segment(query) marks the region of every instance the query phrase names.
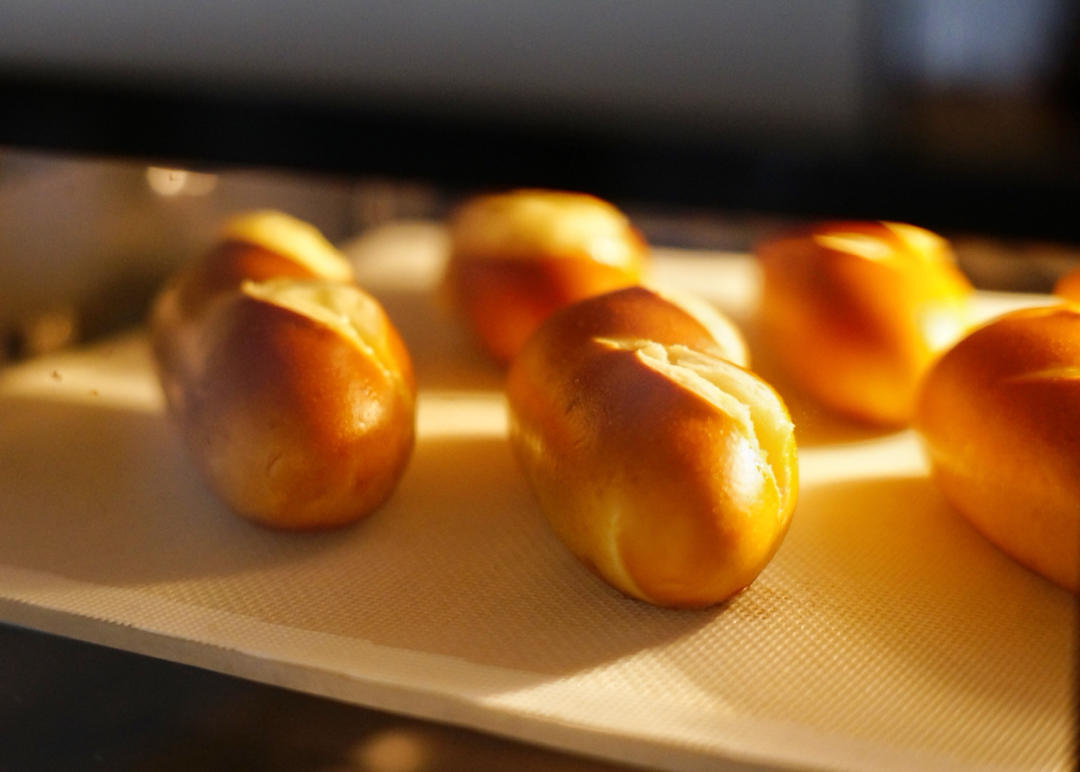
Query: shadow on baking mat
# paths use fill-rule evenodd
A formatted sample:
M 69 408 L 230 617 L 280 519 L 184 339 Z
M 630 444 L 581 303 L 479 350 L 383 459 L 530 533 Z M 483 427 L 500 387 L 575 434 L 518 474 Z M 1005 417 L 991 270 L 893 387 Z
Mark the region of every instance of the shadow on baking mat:
M 679 612 L 660 610 L 622 596 L 578 564 L 549 530 L 518 471 L 504 436 L 427 438 L 419 444 L 400 488 L 384 509 L 366 525 L 351 555 L 338 557 L 351 582 L 337 582 L 334 595 L 314 600 L 320 608 L 307 615 L 304 625 L 389 646 L 444 655 L 532 674 L 540 680 L 609 662 L 681 636 L 709 622 L 717 611 Z
M 128 409 L 89 399 L 77 402 L 18 396 L 0 396 L 0 412 L 4 417 L 0 443 L 0 562 L 103 585 L 141 586 L 196 577 L 216 577 L 246 572 L 261 564 L 310 558 L 344 537 L 333 532 L 296 539 L 260 528 L 236 517 L 207 489 L 162 412 Z
M 0 436 L 0 564 L 64 577 L 89 587 L 117 587 L 135 591 L 146 601 L 221 611 L 279 625 L 517 669 L 542 679 L 611 661 L 693 632 L 719 612 L 667 612 L 623 597 L 581 567 L 548 530 L 517 471 L 506 439 L 501 435 L 427 437 L 418 444 L 402 482 L 386 505 L 366 519 L 335 531 L 299 534 L 270 531 L 236 517 L 205 487 L 163 415 L 159 412 L 6 396 L 0 404 L 5 426 Z
M 700 696 L 736 714 L 783 721 L 797 717 L 800 728 L 822 736 L 859 738 L 880 749 L 917 749 L 975 767 L 1055 768 L 1072 735 L 1075 599 L 1004 557 L 949 508 L 926 476 L 875 476 L 807 485 L 781 550 L 751 589 L 731 602 L 731 611 L 690 640 L 668 647 L 666 654 Z M 702 667 L 702 652 L 723 653 L 714 667 Z

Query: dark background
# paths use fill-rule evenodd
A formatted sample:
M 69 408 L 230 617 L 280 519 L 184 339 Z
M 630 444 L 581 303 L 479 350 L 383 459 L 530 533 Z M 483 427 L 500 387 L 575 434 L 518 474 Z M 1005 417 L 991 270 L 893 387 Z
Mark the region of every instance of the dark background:
M 448 191 L 527 184 L 588 190 L 616 200 L 809 216 L 879 217 L 910 221 L 938 229 L 1080 241 L 1080 221 L 1071 213 L 1080 192 L 1078 122 L 1080 106 L 1080 6 L 1067 0 L 831 0 L 742 2 L 449 2 L 295 3 L 279 0 L 189 4 L 168 10 L 129 0 L 111 2 L 107 10 L 63 0 L 9 0 L 0 10 L 1 145 L 149 158 L 207 166 L 266 165 L 347 175 L 382 175 L 433 182 Z

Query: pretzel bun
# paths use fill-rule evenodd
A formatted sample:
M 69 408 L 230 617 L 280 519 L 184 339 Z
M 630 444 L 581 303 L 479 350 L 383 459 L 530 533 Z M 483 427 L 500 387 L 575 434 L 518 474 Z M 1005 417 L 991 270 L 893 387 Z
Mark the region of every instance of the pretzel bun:
M 525 189 L 504 193 L 479 196 L 467 201 L 450 221 L 450 251 L 445 284 L 451 299 L 484 349 L 497 361 L 506 364 L 540 322 L 555 310 L 576 301 L 639 282 L 648 246 L 623 213 L 612 205 L 594 196 L 571 192 Z
M 350 263 L 314 226 L 278 211 L 261 210 L 237 214 L 225 222 L 215 242 L 205 254 L 177 272 L 158 295 L 151 310 L 150 325 L 158 373 L 170 409 L 183 400 L 184 392 L 178 378 L 199 355 L 197 333 L 203 317 L 215 302 L 239 290 L 243 282 L 287 277 L 351 283 L 353 275 Z
M 411 363 L 402 340 L 377 301 L 351 282 L 332 252 L 308 253 L 316 239 L 292 255 L 288 246 L 228 238 L 164 289 L 151 318 L 152 344 L 169 411 L 193 459 L 213 490 L 238 514 L 272 527 L 297 530 L 331 527 L 354 521 L 373 511 L 390 496 L 404 470 L 413 446 L 416 390 Z M 286 234 L 295 233 L 290 222 L 274 218 Z
M 1080 268 L 1076 268 L 1062 276 L 1055 285 L 1054 290 L 1055 294 L 1071 302 L 1080 303 Z
M 525 476 L 554 532 L 583 563 L 625 594 L 660 606 L 699 607 L 722 602 L 750 584 L 772 557 L 786 531 L 796 499 L 797 467 L 793 427 L 783 402 L 765 382 L 723 356 L 723 345 L 677 314 L 678 308 L 657 294 L 636 287 L 588 299 L 557 312 L 544 322 L 511 364 L 507 384 L 511 443 Z
M 1073 592 L 1080 592 L 1080 308 L 1065 306 L 1019 310 L 1005 315 L 971 333 L 943 356 L 928 373 L 920 393 L 914 424 L 922 439 L 935 478 L 946 498 L 986 537 L 1015 560 Z
M 903 425 L 909 421 L 919 380 L 934 357 L 969 329 L 972 287 L 955 265 L 948 242 L 933 233 L 911 225 L 887 222 L 833 222 L 819 225 L 763 243 L 757 250 L 763 278 L 760 314 L 763 328 L 779 362 L 800 388 L 828 408 L 852 418 L 881 425 Z

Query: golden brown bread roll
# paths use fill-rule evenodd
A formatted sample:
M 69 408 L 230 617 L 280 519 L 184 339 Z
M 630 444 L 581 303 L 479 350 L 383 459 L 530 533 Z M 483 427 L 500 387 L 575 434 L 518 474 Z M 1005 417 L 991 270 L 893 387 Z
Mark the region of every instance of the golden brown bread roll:
M 884 425 L 902 425 L 909 421 L 919 380 L 934 357 L 969 329 L 972 286 L 956 267 L 947 241 L 928 231 L 911 225 L 886 222 L 829 222 L 765 242 L 756 249 L 763 275 L 760 315 L 764 332 L 780 363 L 801 389 L 831 410 L 859 420 Z
M 1054 290 L 1055 294 L 1071 302 L 1080 303 L 1080 268 L 1076 268 L 1062 276 L 1055 285 Z
M 198 355 L 197 331 L 201 320 L 213 303 L 239 290 L 243 282 L 285 277 L 351 282 L 353 276 L 350 264 L 313 226 L 281 212 L 262 210 L 235 215 L 224 224 L 215 243 L 205 254 L 177 272 L 158 295 L 151 311 L 150 326 L 157 334 L 152 336 L 158 372 L 170 408 L 185 398 L 177 378 Z
M 648 250 L 642 236 L 616 207 L 594 196 L 571 192 L 525 189 L 506 193 L 478 196 L 466 202 L 450 221 L 450 251 L 445 284 L 452 301 L 482 346 L 496 361 L 507 363 L 538 324 L 555 309 L 584 298 L 639 282 Z
M 555 313 L 544 322 L 511 364 L 507 384 L 511 441 L 520 465 L 553 531 L 579 559 L 622 592 L 657 605 L 680 607 L 707 606 L 724 600 L 748 586 L 770 560 L 787 529 L 796 498 L 797 468 L 793 427 L 783 402 L 765 382 L 722 356 L 725 348 L 660 296 L 638 287 L 587 299 Z
M 342 525 L 372 512 L 391 494 L 405 468 L 413 446 L 416 389 L 409 355 L 395 329 L 375 299 L 350 282 L 345 259 L 317 241 L 287 243 L 240 241 L 229 228 L 225 240 L 163 290 L 151 319 L 152 344 L 169 411 L 196 463 L 214 490 L 239 514 L 269 526 L 288 529 L 311 529 Z M 296 232 L 286 223 L 285 236 Z M 289 221 L 271 217 L 278 226 Z
M 941 357 L 929 371 L 920 392 L 914 426 L 920 434 L 936 480 L 947 499 L 992 542 L 1016 560 L 1073 592 L 1080 591 L 1080 308 L 1061 306 L 1020 310 L 1005 315 L 974 331 Z

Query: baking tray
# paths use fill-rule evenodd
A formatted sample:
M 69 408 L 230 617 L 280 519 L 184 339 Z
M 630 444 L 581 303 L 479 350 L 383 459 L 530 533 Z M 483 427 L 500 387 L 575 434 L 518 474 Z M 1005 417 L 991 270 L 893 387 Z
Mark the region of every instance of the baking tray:
M 1075 610 L 1073 597 L 1007 559 L 950 509 L 930 481 L 916 440 L 910 431 L 880 433 L 840 422 L 816 410 L 775 375 L 752 326 L 758 275 L 746 256 L 656 249 L 652 282 L 702 293 L 745 325 L 759 369 L 787 398 L 799 430 L 801 490 L 791 529 L 777 555 L 751 588 L 724 605 L 701 611 L 666 611 L 623 597 L 582 568 L 548 532 L 506 445 L 502 374 L 482 358 L 439 299 L 445 233 L 430 223 L 394 223 L 346 245 L 363 283 L 382 300 L 412 350 L 419 380 L 418 445 L 393 500 L 368 520 L 335 532 L 299 535 L 269 531 L 232 516 L 201 482 L 165 418 L 142 330 L 0 371 L 0 620 L 324 696 L 656 769 L 700 769 L 736 766 L 859 768 L 1069 768 L 1072 764 Z M 979 312 L 986 317 L 1012 307 L 1049 302 L 1046 297 L 979 294 Z

